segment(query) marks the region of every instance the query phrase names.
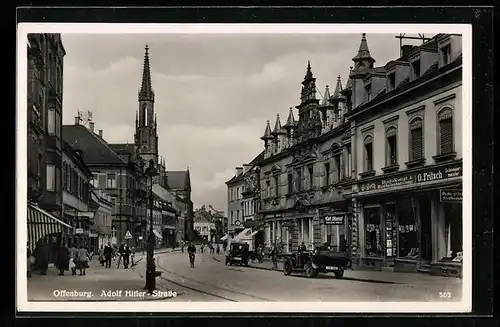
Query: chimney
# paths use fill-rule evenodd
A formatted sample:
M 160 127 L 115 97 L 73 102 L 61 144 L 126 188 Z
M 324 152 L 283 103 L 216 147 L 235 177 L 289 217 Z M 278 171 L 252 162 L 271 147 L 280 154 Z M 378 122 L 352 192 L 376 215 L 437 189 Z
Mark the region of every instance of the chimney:
M 99 130 L 98 133 L 99 133 L 99 137 L 102 138 L 103 136 L 103 130 Z
M 408 60 L 410 53 L 414 46 L 412 45 L 402 45 L 401 48 L 401 55 L 402 59 Z
M 89 122 L 89 128 L 92 133 L 94 133 L 94 122 Z
M 243 167 L 237 167 L 236 166 L 235 171 L 236 176 L 239 176 L 242 172 L 243 174 Z
M 79 125 L 80 119 L 81 118 L 77 116 L 76 118 L 75 116 L 75 125 Z

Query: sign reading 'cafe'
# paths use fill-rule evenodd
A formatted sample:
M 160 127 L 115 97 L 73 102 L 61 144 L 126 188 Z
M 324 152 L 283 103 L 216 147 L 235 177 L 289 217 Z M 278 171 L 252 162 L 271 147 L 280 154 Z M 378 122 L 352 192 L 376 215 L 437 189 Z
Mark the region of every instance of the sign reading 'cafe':
M 366 183 L 360 185 L 360 191 L 363 192 L 377 190 L 422 183 L 427 182 L 443 180 L 450 178 L 462 176 L 462 162 L 447 166 L 435 167 L 431 167 L 417 173 L 411 173 L 400 176 L 380 179 Z

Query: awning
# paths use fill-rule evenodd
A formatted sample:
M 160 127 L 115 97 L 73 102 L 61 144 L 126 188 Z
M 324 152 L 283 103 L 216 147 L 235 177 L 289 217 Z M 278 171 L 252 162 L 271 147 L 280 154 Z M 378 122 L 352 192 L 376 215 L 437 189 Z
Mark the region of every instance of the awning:
M 153 229 L 153 233 L 155 236 L 157 238 L 161 240 L 163 239 L 162 235 L 155 229 Z
M 247 239 L 250 238 L 251 232 L 252 234 L 251 228 L 246 228 L 236 236 L 233 240 L 235 242 L 237 242 L 243 239 Z
M 35 246 L 38 241 L 47 235 L 58 233 L 62 233 L 62 227 L 72 228 L 73 227 L 36 206 L 30 204 L 28 207 L 27 226 L 28 224 L 28 240 L 30 249 L 34 249 Z
M 225 235 L 221 238 L 219 239 L 222 241 L 223 241 L 227 240 L 229 235 L 227 234 Z
M 250 237 L 252 237 L 256 235 L 259 231 L 257 230 L 253 232 L 250 234 Z

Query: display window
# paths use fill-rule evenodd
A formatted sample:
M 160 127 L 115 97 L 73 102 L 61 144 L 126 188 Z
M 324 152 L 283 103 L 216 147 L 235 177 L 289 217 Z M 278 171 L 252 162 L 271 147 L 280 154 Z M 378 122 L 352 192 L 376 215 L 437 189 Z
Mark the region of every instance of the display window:
M 461 261 L 463 248 L 462 237 L 462 204 L 444 204 L 446 234 L 445 235 L 447 253 L 447 257 L 451 258 L 455 261 Z
M 418 242 L 417 211 L 414 203 L 408 199 L 403 199 L 398 202 L 398 218 L 399 222 L 398 226 L 399 238 L 399 250 L 398 257 L 404 259 L 417 259 L 420 251 Z
M 386 204 L 384 207 L 385 227 L 386 257 L 395 257 L 397 254 L 397 234 L 396 225 L 397 227 L 396 218 L 396 209 L 395 204 Z
M 365 233 L 366 237 L 365 244 L 365 253 L 367 257 L 382 257 L 382 244 L 381 225 L 380 208 L 364 208 Z

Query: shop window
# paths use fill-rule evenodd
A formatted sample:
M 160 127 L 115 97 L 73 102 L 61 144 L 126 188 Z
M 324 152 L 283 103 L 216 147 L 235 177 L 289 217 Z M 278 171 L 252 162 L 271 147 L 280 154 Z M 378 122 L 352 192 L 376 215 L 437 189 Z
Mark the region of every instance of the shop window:
M 373 137 L 369 135 L 365 137 L 364 142 L 364 172 L 368 172 L 373 170 Z
M 382 246 L 381 223 L 381 219 L 379 211 L 379 208 L 364 208 L 365 232 L 366 237 L 365 244 L 365 255 L 368 257 L 382 257 Z
M 418 259 L 420 250 L 419 246 L 417 228 L 417 212 L 416 203 L 415 203 L 409 199 L 398 201 L 398 228 L 399 236 L 398 257 L 404 259 Z
M 386 165 L 389 166 L 397 164 L 397 130 L 395 127 L 391 127 L 387 129 L 386 134 Z
M 445 220 L 445 229 L 446 251 L 447 257 L 458 260 L 457 257 L 462 257 L 463 246 L 462 245 L 462 204 L 444 204 Z
M 452 108 L 446 108 L 441 110 L 438 116 L 438 124 L 439 134 L 438 132 L 439 140 L 439 148 L 440 154 L 448 154 L 453 152 L 453 129 L 452 112 Z
M 423 159 L 423 128 L 422 119 L 419 117 L 413 119 L 410 123 L 410 152 L 410 161 L 413 161 Z
M 287 184 L 288 190 L 288 194 L 292 194 L 293 192 L 293 175 L 292 173 L 288 173 L 287 178 Z
M 346 249 L 346 240 L 344 226 L 342 225 L 334 225 L 328 224 L 324 227 L 326 239 L 326 244 L 330 246 L 333 251 L 337 251 L 344 252 Z
M 387 204 L 384 206 L 385 226 L 385 241 L 386 257 L 395 257 L 397 254 L 397 240 L 396 217 L 396 208 L 395 204 Z

